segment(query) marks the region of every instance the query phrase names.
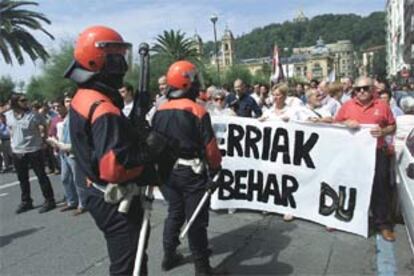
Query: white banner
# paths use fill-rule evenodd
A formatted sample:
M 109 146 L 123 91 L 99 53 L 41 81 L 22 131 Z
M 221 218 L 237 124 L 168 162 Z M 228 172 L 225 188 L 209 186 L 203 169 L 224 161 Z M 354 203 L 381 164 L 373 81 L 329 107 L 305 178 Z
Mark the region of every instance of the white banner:
M 223 158 L 222 166 L 223 182 L 219 189 L 212 195 L 211 208 L 216 209 L 236 208 L 258 210 L 279 213 L 287 213 L 331 227 L 368 237 L 368 213 L 375 166 L 376 140 L 370 135 L 368 127 L 355 132 L 341 127 L 278 121 L 260 122 L 256 119 L 220 116 L 212 116 L 212 122 Z

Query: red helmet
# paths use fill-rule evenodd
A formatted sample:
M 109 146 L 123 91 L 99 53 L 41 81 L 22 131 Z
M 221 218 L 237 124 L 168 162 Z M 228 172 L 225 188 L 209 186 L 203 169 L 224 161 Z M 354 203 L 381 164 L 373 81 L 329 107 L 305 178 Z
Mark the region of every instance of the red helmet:
M 120 34 L 114 30 L 110 28 L 102 26 L 94 26 L 86 29 L 80 34 L 76 42 L 74 53 L 75 60 L 84 68 L 92 72 L 96 72 L 100 71 L 104 68 L 110 72 L 124 74 L 127 70 L 127 65 L 124 56 L 127 50 L 132 44 L 124 42 Z
M 178 61 L 172 64 L 169 68 L 166 76 L 167 80 L 167 84 L 171 90 L 180 90 L 185 91 L 189 90 L 191 86 L 194 82 L 198 81 L 198 73 L 195 65 L 187 61 L 183 60 L 182 61 Z

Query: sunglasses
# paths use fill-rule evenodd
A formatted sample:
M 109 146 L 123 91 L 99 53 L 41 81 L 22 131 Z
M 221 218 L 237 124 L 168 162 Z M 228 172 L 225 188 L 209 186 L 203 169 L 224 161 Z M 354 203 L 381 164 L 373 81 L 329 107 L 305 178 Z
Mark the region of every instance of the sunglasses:
M 28 100 L 24 98 L 25 99 L 19 99 L 19 102 L 27 102 Z
M 370 91 L 370 88 L 372 87 L 368 86 L 360 86 L 362 87 L 357 87 L 355 88 L 357 92 L 360 92 L 362 90 L 366 92 Z
M 224 101 L 224 98 L 216 98 L 213 100 L 217 102 L 218 101 Z

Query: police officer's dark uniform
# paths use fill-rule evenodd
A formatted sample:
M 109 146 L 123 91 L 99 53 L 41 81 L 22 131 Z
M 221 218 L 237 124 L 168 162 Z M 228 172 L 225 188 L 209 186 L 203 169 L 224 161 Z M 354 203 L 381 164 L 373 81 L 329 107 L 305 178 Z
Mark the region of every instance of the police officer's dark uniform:
M 123 102 L 118 90 L 122 85 L 122 79 L 127 70 L 127 66 L 124 55 L 129 46 L 116 31 L 106 27 L 97 26 L 86 29 L 78 38 L 75 46 L 74 57 L 75 61 L 68 70 L 65 76 L 77 82 L 79 88 L 72 101 L 70 112 L 70 129 L 73 151 L 77 158 L 81 169 L 93 184 L 87 188 L 87 202 L 86 206 L 99 228 L 104 234 L 107 244 L 110 261 L 110 275 L 132 275 L 143 211 L 138 196 L 134 197 L 129 211 L 126 215 L 118 212 L 118 205 L 105 202 L 103 193 L 95 187 L 105 187 L 109 182 L 121 185 L 133 179 L 142 184 L 142 177 L 145 165 L 149 163 L 158 153 L 158 146 L 164 147 L 157 135 L 153 137 L 155 142 L 152 146 L 147 144 L 147 139 L 134 129 L 129 121 L 122 113 Z M 145 255 L 141 270 L 145 275 L 147 270 Z
M 194 65 L 186 61 L 179 61 L 170 66 L 166 77 L 169 88 L 167 96 L 169 101 L 161 105 L 155 114 L 152 123 L 154 130 L 179 141 L 178 152 L 178 159 L 174 164 L 163 188 L 169 206 L 168 215 L 165 222 L 163 238 L 164 256 L 161 268 L 168 270 L 179 264 L 182 255 L 176 253 L 176 249 L 179 244 L 179 232 L 186 219 L 190 218 L 204 194 L 208 183 L 207 170 L 203 168 L 201 161 L 205 160 L 208 168 L 213 174 L 218 171 L 221 161 L 221 155 L 216 142 L 209 115 L 203 107 L 195 102 L 199 89 L 198 75 Z M 209 219 L 208 204 L 206 204 L 188 232 L 189 244 L 194 258 L 196 275 L 206 275 L 210 274 L 207 228 Z

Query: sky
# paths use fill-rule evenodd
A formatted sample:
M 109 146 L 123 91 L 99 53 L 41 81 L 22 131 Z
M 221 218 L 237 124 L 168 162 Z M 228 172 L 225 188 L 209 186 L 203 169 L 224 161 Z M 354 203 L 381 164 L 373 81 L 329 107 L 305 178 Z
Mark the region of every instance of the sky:
M 249 32 L 255 28 L 274 23 L 281 23 L 287 20 L 292 20 L 301 9 L 308 18 L 327 13 L 342 14 L 354 13 L 361 15 L 367 15 L 374 11 L 384 11 L 386 0 L 319 0 L 315 1 L 303 0 L 173 0 L 38 0 L 39 6 L 27 8 L 42 13 L 53 23 L 44 27 L 56 38 L 51 40 L 41 32 L 33 32 L 34 36 L 49 49 L 57 49 L 62 40 L 75 39 L 80 32 L 88 26 L 97 25 L 104 25 L 116 29 L 126 41 L 133 43 L 135 52 L 141 42 L 153 43 L 155 37 L 165 30 L 181 30 L 189 36 L 193 36 L 196 32 L 206 42 L 214 39 L 213 25 L 209 19 L 212 14 L 218 15 L 217 28 L 218 40 L 227 26 L 236 37 Z M 40 62 L 35 64 L 27 58 L 24 66 L 19 66 L 15 61 L 13 66 L 6 65 L 0 57 L 0 76 L 10 76 L 15 82 L 24 81 L 28 84 L 30 77 L 42 73 L 42 66 Z

